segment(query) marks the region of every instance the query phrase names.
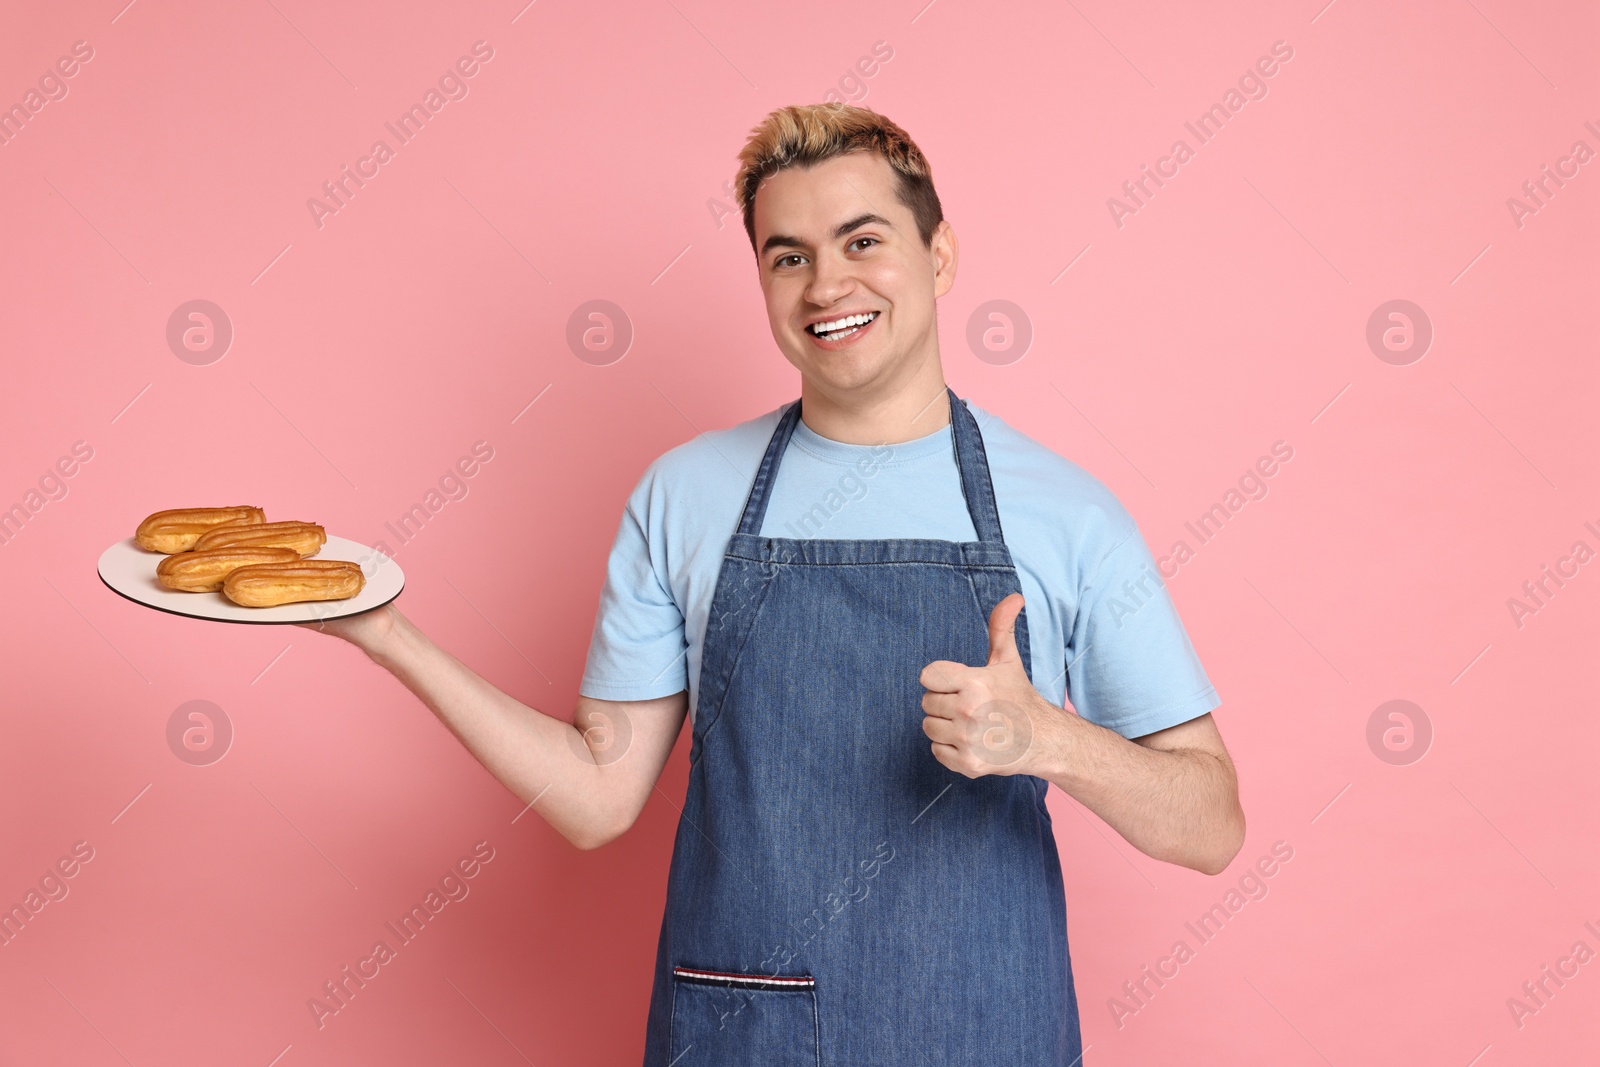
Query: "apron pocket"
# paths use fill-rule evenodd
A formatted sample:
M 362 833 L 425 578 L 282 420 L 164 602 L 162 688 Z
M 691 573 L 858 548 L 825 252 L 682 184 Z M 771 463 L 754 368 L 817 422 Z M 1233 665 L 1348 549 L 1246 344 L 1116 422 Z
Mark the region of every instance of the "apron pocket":
M 818 1025 L 812 976 L 750 974 L 679 965 L 673 968 L 673 1002 L 670 1031 L 670 1063 L 675 1067 L 746 1067 L 755 1063 L 767 1067 L 819 1067 Z

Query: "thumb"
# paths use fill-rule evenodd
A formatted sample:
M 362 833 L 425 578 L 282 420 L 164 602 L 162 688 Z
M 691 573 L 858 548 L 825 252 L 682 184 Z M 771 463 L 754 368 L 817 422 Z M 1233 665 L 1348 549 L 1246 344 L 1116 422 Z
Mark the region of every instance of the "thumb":
M 1014 624 L 1024 605 L 1024 599 L 1021 593 L 1012 593 L 1001 600 L 992 611 L 989 621 L 989 638 L 990 648 L 988 666 L 1009 662 L 1020 663 L 1020 657 L 1015 640 Z

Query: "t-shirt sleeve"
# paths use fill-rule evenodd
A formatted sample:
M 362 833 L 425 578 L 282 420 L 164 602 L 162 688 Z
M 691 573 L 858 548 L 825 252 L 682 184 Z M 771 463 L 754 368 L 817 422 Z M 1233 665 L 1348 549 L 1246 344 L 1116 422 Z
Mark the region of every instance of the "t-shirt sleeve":
M 648 473 L 625 508 L 609 558 L 580 691 L 583 696 L 612 700 L 644 700 L 670 695 L 687 688 L 685 617 L 671 594 L 663 545 L 651 545 L 647 522 L 640 519 L 639 509 L 648 499 Z
M 1193 719 L 1220 705 L 1220 698 L 1204 672 L 1142 536 L 1134 529 L 1108 549 L 1085 583 L 1067 647 L 1069 701 L 1078 714 L 1129 738 L 1140 737 Z

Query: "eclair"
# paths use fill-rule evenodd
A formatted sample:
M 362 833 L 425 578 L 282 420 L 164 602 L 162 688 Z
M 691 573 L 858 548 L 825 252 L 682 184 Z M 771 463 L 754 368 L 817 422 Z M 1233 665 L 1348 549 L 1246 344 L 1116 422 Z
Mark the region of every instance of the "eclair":
M 190 550 L 202 535 L 222 525 L 248 525 L 265 524 L 264 512 L 261 508 L 252 506 L 233 506 L 229 507 L 172 509 L 159 511 L 150 515 L 138 525 L 135 536 L 136 543 L 146 550 L 169 554 Z
M 170 555 L 156 566 L 157 581 L 166 588 L 186 592 L 208 592 L 220 590 L 227 575 L 239 567 L 254 564 L 297 561 L 301 557 L 293 548 L 268 546 L 237 546 L 200 551 L 190 551 Z
M 314 523 L 290 520 L 279 522 L 220 526 L 200 536 L 193 545 L 194 551 L 205 551 L 226 547 L 285 547 L 293 549 L 302 557 L 315 555 L 327 541 L 324 527 Z
M 353 562 L 337 560 L 300 560 L 245 565 L 231 571 L 223 581 L 222 592 L 229 600 L 246 607 L 262 607 L 299 602 L 349 599 L 359 593 L 365 585 L 365 577 L 359 565 Z

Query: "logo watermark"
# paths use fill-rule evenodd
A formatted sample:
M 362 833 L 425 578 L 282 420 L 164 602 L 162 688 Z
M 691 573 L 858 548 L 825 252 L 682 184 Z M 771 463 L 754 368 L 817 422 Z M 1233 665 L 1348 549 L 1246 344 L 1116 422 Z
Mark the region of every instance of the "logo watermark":
M 886 64 L 894 58 L 894 48 L 886 41 L 881 39 L 873 43 L 870 55 L 863 55 L 837 79 L 835 86 L 830 88 L 824 96 L 824 102 L 835 103 L 859 103 L 867 98 L 869 90 L 865 80 L 875 77 L 881 70 L 881 65 Z
M 818 536 L 827 522 L 848 504 L 864 498 L 868 491 L 867 480 L 873 478 L 893 456 L 894 450 L 889 444 L 871 445 L 871 453 L 857 460 L 856 469 L 841 475 L 836 484 L 794 520 L 785 523 L 783 529 L 788 536 L 798 539 Z
M 1366 728 L 1366 737 L 1369 748 L 1378 759 L 1393 766 L 1406 766 L 1421 760 L 1431 746 L 1433 729 L 1430 718 L 1419 705 L 1405 699 L 1394 699 L 1380 705 L 1370 714 Z
M 1408 300 L 1394 299 L 1380 305 L 1370 314 L 1366 328 L 1366 338 L 1369 349 L 1383 362 L 1396 366 L 1407 366 L 1420 360 L 1430 348 L 1433 335 L 1431 319 L 1420 306 Z
M 1513 596 L 1507 599 L 1506 606 L 1517 629 L 1523 629 L 1527 618 L 1543 610 L 1566 583 L 1579 575 L 1581 567 L 1595 557 L 1595 551 L 1581 538 L 1573 543 L 1567 554 L 1557 558 L 1553 564 L 1541 564 L 1540 576 L 1523 582 L 1522 597 Z M 1585 529 L 1600 539 L 1600 530 L 1591 522 L 1585 521 Z
M 1175 940 L 1167 954 L 1160 957 L 1152 964 L 1141 965 L 1139 976 L 1123 982 L 1121 996 L 1108 997 L 1107 1006 L 1119 1030 L 1125 1026 L 1126 1020 L 1148 1007 L 1158 992 L 1181 973 L 1181 968 L 1196 958 L 1199 949 L 1212 942 L 1248 903 L 1263 901 L 1270 892 L 1269 882 L 1294 856 L 1294 849 L 1287 841 L 1280 840 L 1273 843 L 1270 853 L 1261 856 L 1222 898 L 1192 922 L 1182 924 L 1195 941 L 1194 947 L 1184 937 Z
M 1522 982 L 1522 996 L 1507 997 L 1506 1006 L 1518 1030 L 1524 1029 L 1527 1019 L 1543 1010 L 1566 984 L 1580 974 L 1580 968 L 1595 957 L 1595 951 L 1588 943 L 1580 938 L 1573 943 L 1567 955 L 1558 958 L 1553 965 L 1547 964 L 1541 966 L 1538 977 Z M 1592 935 L 1600 939 L 1600 929 L 1591 921 L 1585 921 L 1584 928 Z
M 382 972 L 382 968 L 398 957 L 398 950 L 414 941 L 439 915 L 449 903 L 464 901 L 470 893 L 469 881 L 481 873 L 481 869 L 495 858 L 496 852 L 487 840 L 476 842 L 471 854 L 460 859 L 437 880 L 437 886 L 428 888 L 420 903 L 416 903 L 395 922 L 385 922 L 384 926 L 396 943 L 392 947 L 386 937 L 375 942 L 369 954 L 352 965 L 345 965 L 334 979 L 324 982 L 322 995 L 307 998 L 306 1004 L 319 1030 L 324 1029 L 327 1018 L 347 1009 L 357 993 Z
M 208 766 L 222 759 L 230 749 L 234 734 L 231 720 L 221 707 L 209 700 L 195 699 L 179 705 L 169 717 L 166 728 L 166 737 L 169 748 L 178 759 L 192 766 Z
M 183 362 L 197 366 L 209 365 L 223 358 L 231 346 L 234 334 L 230 317 L 220 306 L 209 300 L 194 299 L 180 305 L 170 314 L 166 328 L 166 338 L 169 349 Z
M 893 47 L 885 40 L 880 39 L 871 46 L 870 54 L 861 55 L 851 67 L 847 68 L 824 95 L 824 103 L 859 103 L 867 98 L 869 91 L 866 80 L 876 77 L 895 55 Z M 742 216 L 737 201 L 737 194 L 731 178 L 722 183 L 719 196 L 708 197 L 705 203 L 712 220 L 719 231 L 724 229 L 730 216 L 736 216 L 742 223 Z
M 1564 179 L 1571 180 L 1580 174 L 1580 168 L 1595 157 L 1595 150 L 1580 139 L 1573 142 L 1568 155 L 1558 158 L 1553 171 L 1549 164 L 1541 164 L 1540 177 L 1522 182 L 1523 200 L 1515 196 L 1507 198 L 1506 206 L 1517 229 L 1523 229 L 1527 218 L 1539 213 L 1565 184 Z M 1600 139 L 1600 131 L 1591 121 L 1585 121 L 1584 126 L 1591 134 Z
M 996 769 L 1014 765 L 1024 757 L 1030 749 L 1033 736 L 1031 717 L 1017 704 L 1004 700 L 992 700 L 977 708 L 975 719 L 969 725 L 969 746 L 982 762 Z
M 966 338 L 970 349 L 979 360 L 994 365 L 1009 365 L 1021 359 L 1029 349 L 1033 336 L 1032 320 L 1019 305 L 1007 300 L 995 299 L 984 303 L 975 308 L 969 317 L 966 329 Z
M 1143 209 L 1168 180 L 1177 177 L 1181 167 L 1195 157 L 1198 147 L 1209 143 L 1251 101 L 1260 101 L 1269 94 L 1267 80 L 1278 74 L 1280 62 L 1285 64 L 1294 58 L 1294 49 L 1282 39 L 1273 43 L 1270 55 L 1263 55 L 1237 80 L 1236 87 L 1229 87 L 1220 99 L 1192 121 L 1185 121 L 1183 125 L 1197 142 L 1194 147 L 1181 138 L 1173 142 L 1168 154 L 1157 158 L 1154 165 L 1141 164 L 1141 175 L 1122 184 L 1123 200 L 1115 196 L 1107 198 L 1106 205 L 1112 223 L 1119 230 L 1124 227 L 1126 218 Z
M 0 912 L 0 947 L 6 947 L 31 924 L 49 903 L 63 901 L 71 891 L 67 881 L 79 874 L 82 867 L 95 857 L 95 851 L 87 841 L 81 840 L 72 844 L 70 853 L 59 858 L 37 882 L 37 887 L 30 887 L 19 902 Z
M 429 86 L 420 100 L 384 126 L 395 142 L 393 146 L 385 138 L 374 141 L 367 155 L 358 158 L 353 166 L 341 165 L 338 176 L 322 184 L 323 198 L 313 197 L 307 198 L 306 205 L 317 230 L 324 229 L 326 217 L 340 213 L 367 183 L 378 176 L 382 168 L 395 158 L 399 148 L 409 144 L 449 102 L 464 100 L 470 92 L 468 81 L 481 72 L 481 64 L 486 64 L 494 58 L 494 49 L 483 39 L 472 44 L 470 56 L 463 55 L 437 79 L 436 87 Z
M 94 458 L 95 450 L 85 439 L 73 443 L 69 455 L 60 456 L 52 467 L 47 469 L 36 481 L 37 488 L 28 488 L 19 501 L 0 510 L 0 546 L 8 545 L 47 504 L 65 499 L 69 493 L 67 481 L 76 475 L 82 466 Z
M 617 708 L 615 714 L 581 705 L 573 722 L 574 732 L 568 735 L 568 741 L 573 753 L 580 761 L 606 767 L 622 759 L 630 748 L 633 737 L 632 719 L 623 708 Z
M 449 503 L 464 500 L 470 493 L 470 481 L 495 457 L 495 450 L 487 440 L 481 439 L 472 444 L 469 454 L 462 455 L 438 477 L 434 486 L 430 486 L 420 499 L 393 522 L 385 520 L 384 527 L 395 539 L 400 547 L 407 545 L 419 535 L 427 524 Z M 370 555 L 357 560 L 369 579 L 383 563 L 393 558 L 398 552 L 382 539 L 373 543 L 376 560 Z M 374 565 L 368 572 L 368 562 Z
M 1175 541 L 1168 553 L 1156 561 L 1162 577 L 1169 580 L 1177 575 L 1181 567 L 1195 558 L 1199 549 L 1215 538 L 1229 521 L 1241 511 L 1248 502 L 1265 499 L 1270 490 L 1267 480 L 1275 476 L 1294 456 L 1294 448 L 1282 439 L 1273 443 L 1269 454 L 1264 454 L 1236 481 L 1237 488 L 1229 487 L 1221 498 L 1192 522 L 1185 522 L 1184 527 L 1197 543 L 1192 547 L 1184 538 Z
M 594 299 L 577 306 L 569 317 L 566 328 L 566 339 L 569 348 L 578 359 L 593 366 L 608 366 L 621 360 L 630 349 L 634 336 L 632 320 L 621 306 L 609 300 Z
M 761 964 L 766 973 L 776 976 L 796 958 L 802 949 L 824 933 L 831 921 L 843 913 L 850 904 L 864 902 L 871 894 L 870 884 L 896 856 L 895 850 L 886 839 L 875 846 L 872 854 L 858 861 L 855 869 L 824 895 L 820 905 L 797 924 L 790 922 L 790 927 L 797 935 L 796 941 L 778 945 Z
M 63 101 L 70 93 L 68 81 L 79 73 L 81 66 L 91 61 L 96 53 L 87 40 L 77 40 L 71 47 L 71 54 L 61 56 L 37 79 L 36 86 L 26 90 L 18 101 L 0 111 L 0 148 L 9 145 L 50 103 Z

